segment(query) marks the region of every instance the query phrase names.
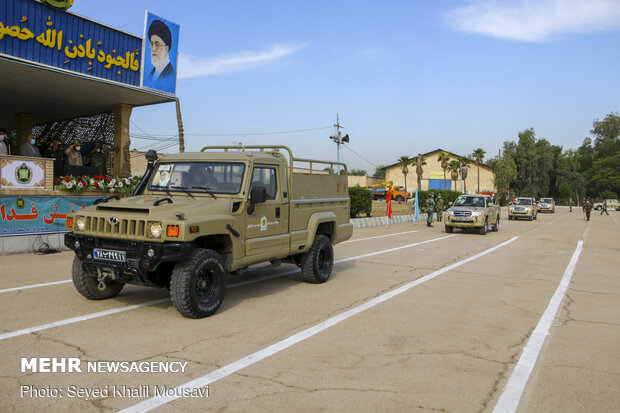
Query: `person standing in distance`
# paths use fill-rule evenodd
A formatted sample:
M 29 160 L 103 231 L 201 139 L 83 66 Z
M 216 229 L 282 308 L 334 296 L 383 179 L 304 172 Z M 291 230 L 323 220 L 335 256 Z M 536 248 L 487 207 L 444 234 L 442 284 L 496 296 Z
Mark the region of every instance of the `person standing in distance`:
M 590 200 L 588 199 L 587 198 L 585 202 L 583 205 L 583 211 L 585 212 L 587 220 L 589 221 L 590 219 L 590 214 L 593 206 Z
M 602 209 L 600 214 L 601 216 L 604 212 L 607 215 L 609 215 L 607 211 L 607 202 L 608 201 L 604 200 L 602 205 Z
M 432 227 L 434 208 L 435 210 L 435 205 L 434 194 L 430 193 L 426 201 L 427 223 L 427 227 Z

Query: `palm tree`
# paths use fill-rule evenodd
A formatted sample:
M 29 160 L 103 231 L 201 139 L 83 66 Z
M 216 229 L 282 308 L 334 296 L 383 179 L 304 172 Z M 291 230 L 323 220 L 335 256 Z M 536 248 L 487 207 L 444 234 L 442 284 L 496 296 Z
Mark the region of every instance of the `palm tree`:
M 472 158 L 474 159 L 477 166 L 478 177 L 477 178 L 478 187 L 477 192 L 480 193 L 480 181 L 479 166 L 483 164 L 483 160 L 486 153 L 482 148 L 479 148 L 474 150 L 472 154 Z
M 461 166 L 460 171 L 461 177 L 463 181 L 464 188 L 464 192 L 467 193 L 466 184 L 466 179 L 468 175 L 468 168 L 467 166 L 471 163 L 471 159 L 462 156 L 458 158 Z
M 454 190 L 457 190 L 457 181 L 459 177 L 460 164 L 458 160 L 453 160 L 451 161 L 450 161 L 447 167 L 447 168 L 451 173 L 451 178 L 454 182 Z
M 438 155 L 437 161 L 440 162 L 441 166 L 443 170 L 444 180 L 444 190 L 446 190 L 446 171 L 448 167 L 448 163 L 450 159 L 450 156 L 444 151 L 443 150 L 439 156 Z
M 414 158 L 412 159 L 412 163 L 416 163 L 417 184 L 418 191 L 421 191 L 421 182 L 423 171 L 424 173 L 422 166 L 426 165 L 426 162 L 425 157 L 420 154 L 419 154 Z
M 408 169 L 408 165 L 412 163 L 412 159 L 407 156 L 401 156 L 398 161 L 397 165 L 401 167 L 401 170 L 404 176 L 404 180 L 405 182 L 404 186 L 405 190 L 405 193 L 407 193 L 407 175 L 409 171 Z

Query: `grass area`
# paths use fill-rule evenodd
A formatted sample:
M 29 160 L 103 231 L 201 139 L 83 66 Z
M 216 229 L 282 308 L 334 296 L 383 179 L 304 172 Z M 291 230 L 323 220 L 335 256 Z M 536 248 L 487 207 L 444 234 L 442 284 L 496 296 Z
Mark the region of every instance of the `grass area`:
M 392 209 L 393 215 L 405 215 L 414 213 L 413 203 L 402 202 L 392 201 Z M 384 201 L 373 201 L 372 205 L 372 209 L 371 216 L 376 217 L 386 216 L 387 207 L 387 203 Z

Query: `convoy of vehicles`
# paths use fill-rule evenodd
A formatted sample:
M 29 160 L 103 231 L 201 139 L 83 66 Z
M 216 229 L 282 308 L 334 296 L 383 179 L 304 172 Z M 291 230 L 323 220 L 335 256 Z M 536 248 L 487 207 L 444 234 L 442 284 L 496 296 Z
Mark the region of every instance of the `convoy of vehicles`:
M 538 211 L 541 212 L 547 212 L 554 213 L 555 211 L 555 203 L 553 198 L 541 198 L 538 203 Z
M 508 208 L 508 216 L 509 220 L 524 218 L 530 220 L 536 220 L 538 211 L 537 204 L 534 198 L 524 197 L 517 197 L 511 204 Z
M 487 195 L 478 194 L 474 195 L 459 195 L 452 206 L 445 212 L 444 217 L 445 231 L 449 233 L 453 232 L 454 228 L 469 229 L 477 229 L 482 236 L 487 233 L 490 227 L 493 231 L 499 231 L 500 217 L 500 206 L 493 203 L 493 198 Z
M 346 170 L 346 165 L 333 162 L 294 158 L 290 149 L 283 146 L 238 146 L 234 147 L 206 147 L 200 152 L 164 156 L 155 163 L 156 154 L 148 153 L 149 167 L 134 196 L 115 200 L 110 197 L 100 200 L 93 206 L 67 216 L 65 245 L 76 251 L 71 274 L 76 289 L 87 298 L 97 300 L 115 297 L 126 283 L 157 287 L 169 288 L 173 304 L 180 313 L 189 318 L 201 318 L 213 314 L 221 304 L 225 295 L 228 273 L 262 262 L 286 260 L 300 266 L 303 279 L 312 283 L 322 283 L 328 280 L 332 271 L 334 255 L 332 246 L 351 237 L 352 225 L 349 221 L 350 202 L 346 174 L 325 174 L 311 167 L 316 164 L 327 165 L 332 171 L 337 166 Z M 310 164 L 310 169 L 303 173 L 293 172 L 293 163 Z

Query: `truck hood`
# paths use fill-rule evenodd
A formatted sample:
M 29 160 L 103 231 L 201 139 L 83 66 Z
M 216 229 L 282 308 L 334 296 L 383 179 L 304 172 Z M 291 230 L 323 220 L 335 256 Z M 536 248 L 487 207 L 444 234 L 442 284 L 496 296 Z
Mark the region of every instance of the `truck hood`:
M 174 197 L 147 195 L 139 195 L 141 196 L 123 198 L 119 200 L 111 200 L 88 208 L 83 212 L 94 214 L 102 213 L 109 214 L 129 215 L 138 219 L 142 218 L 149 219 L 157 218 L 166 219 L 176 219 L 178 214 L 182 213 L 188 216 L 202 216 L 207 215 L 230 214 L 231 210 L 231 205 L 235 202 L 242 202 L 239 200 L 228 198 L 208 198 L 201 196 L 194 199 L 190 197 Z M 170 198 L 172 203 L 163 199 Z

